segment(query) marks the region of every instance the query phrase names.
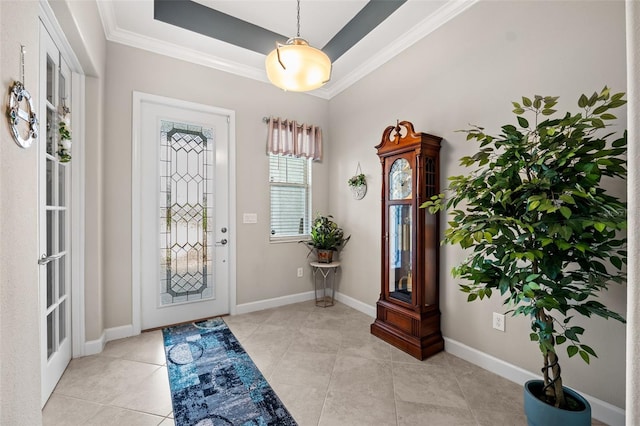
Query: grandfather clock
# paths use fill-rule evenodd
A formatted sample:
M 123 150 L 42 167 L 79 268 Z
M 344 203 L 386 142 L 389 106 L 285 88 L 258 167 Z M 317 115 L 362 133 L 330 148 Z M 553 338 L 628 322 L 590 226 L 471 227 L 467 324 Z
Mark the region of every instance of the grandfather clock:
M 444 349 L 444 342 L 440 328 L 439 294 L 438 288 L 439 274 L 439 237 L 437 216 L 418 206 L 439 192 L 439 153 L 441 138 L 424 133 L 416 133 L 411 122 L 403 121 L 385 129 L 380 144 L 376 146 L 382 167 L 382 278 L 380 298 L 377 304 L 377 318 L 371 326 L 371 333 L 415 357 L 421 360 Z

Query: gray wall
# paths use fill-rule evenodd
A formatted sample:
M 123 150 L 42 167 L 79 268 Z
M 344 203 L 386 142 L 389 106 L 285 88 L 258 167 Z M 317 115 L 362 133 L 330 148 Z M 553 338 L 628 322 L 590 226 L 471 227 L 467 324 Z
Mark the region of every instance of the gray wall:
M 567 2 L 480 2 L 330 101 L 331 177 L 330 210 L 341 218 L 345 229 L 353 234 L 348 251 L 344 253 L 340 292 L 371 305 L 375 304 L 380 292 L 380 198 L 381 170 L 374 146 L 379 143 L 383 130 L 398 119 L 412 121 L 417 130 L 444 137 L 441 158 L 443 187 L 447 176 L 466 173 L 458 164 L 458 158 L 476 152 L 477 145 L 465 142 L 465 135 L 454 131 L 476 124 L 486 127 L 488 132 L 496 132 L 502 124 L 514 123 L 511 101 L 534 94 L 560 96 L 559 110 L 576 110 L 578 96 L 584 92 L 590 93 L 608 85 L 616 91 L 625 91 L 626 78 L 624 2 Z M 533 372 L 541 369 L 541 357 L 535 344 L 529 342 L 529 325 L 527 319 L 506 317 L 506 333 L 491 329 L 492 312 L 504 312 L 499 295 L 487 302 L 468 303 L 448 271 L 466 255 L 458 247 L 447 246 L 441 248 L 441 305 L 443 334 L 447 337 Z M 625 359 L 625 325 L 596 318 L 577 322 L 587 329 L 584 341 L 594 347 L 599 356 L 589 367 L 577 358 L 569 361 L 561 354 L 565 384 L 620 407 L 624 407 Z M 355 171 L 358 160 L 368 178 L 370 191 L 361 202 L 350 197 L 346 181 Z M 615 285 L 601 300 L 617 312 L 625 313 L 625 287 Z M 624 197 L 626 182 L 611 182 L 611 189 Z M 625 120 L 620 119 L 614 130 L 625 128 Z M 446 225 L 447 215 L 442 215 L 442 230 Z M 622 109 L 617 116 L 625 117 Z
M 8 89 L 16 80 L 20 80 L 20 45 L 25 45 L 25 86 L 34 99 L 38 99 L 39 50 L 38 27 L 38 2 L 9 2 L 1 1 L 0 6 L 0 83 L 3 91 L 2 114 L 0 121 L 0 156 L 2 163 L 0 170 L 0 271 L 0 424 L 37 424 L 41 423 L 40 402 L 40 353 L 38 271 L 38 190 L 38 147 L 36 142 L 27 150 L 21 148 L 13 141 L 5 115 Z
M 296 278 L 296 268 L 307 264 L 306 249 L 297 243 L 269 244 L 269 204 L 268 163 L 266 155 L 266 124 L 261 121 L 264 116 L 278 116 L 316 124 L 328 130 L 328 101 L 307 94 L 287 93 L 270 85 L 163 56 L 109 42 L 108 51 L 105 144 L 103 159 L 104 181 L 104 261 L 103 265 L 106 307 L 105 328 L 131 324 L 131 119 L 132 91 L 139 91 L 234 110 L 236 114 L 236 132 L 237 250 L 237 303 L 241 304 L 310 291 L 312 287 L 309 280 Z M 328 161 L 313 165 L 313 210 L 325 211 L 328 201 Z M 258 224 L 242 224 L 242 216 L 244 212 L 258 213 Z M 331 142 L 327 137 L 325 155 L 331 155 Z

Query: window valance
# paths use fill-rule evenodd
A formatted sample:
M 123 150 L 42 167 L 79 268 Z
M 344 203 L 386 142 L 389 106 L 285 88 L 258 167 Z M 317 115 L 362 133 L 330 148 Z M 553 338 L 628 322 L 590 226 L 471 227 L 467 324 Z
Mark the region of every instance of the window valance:
M 314 125 L 300 124 L 293 120 L 285 120 L 271 117 L 267 119 L 268 126 L 267 149 L 267 154 L 282 155 L 289 155 L 300 158 L 309 158 L 315 161 L 322 161 L 322 132 L 320 127 Z

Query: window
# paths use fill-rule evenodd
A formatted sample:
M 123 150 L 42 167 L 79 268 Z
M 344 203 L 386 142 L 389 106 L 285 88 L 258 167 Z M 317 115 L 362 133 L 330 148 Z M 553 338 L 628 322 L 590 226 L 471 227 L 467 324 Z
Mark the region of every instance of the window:
M 288 156 L 269 154 L 269 173 L 271 209 L 270 214 L 271 234 L 270 241 L 289 240 L 297 240 L 309 234 L 309 223 L 311 200 L 311 160 L 306 158 L 299 158 Z

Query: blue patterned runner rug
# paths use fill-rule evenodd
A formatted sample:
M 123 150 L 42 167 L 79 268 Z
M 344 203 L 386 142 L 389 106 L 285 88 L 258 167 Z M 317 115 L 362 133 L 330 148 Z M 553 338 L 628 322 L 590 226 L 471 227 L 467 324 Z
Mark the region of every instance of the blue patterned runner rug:
M 275 426 L 298 425 L 222 319 L 215 318 L 205 321 L 165 328 L 163 332 L 166 358 L 173 404 L 174 416 L 176 426 Z

